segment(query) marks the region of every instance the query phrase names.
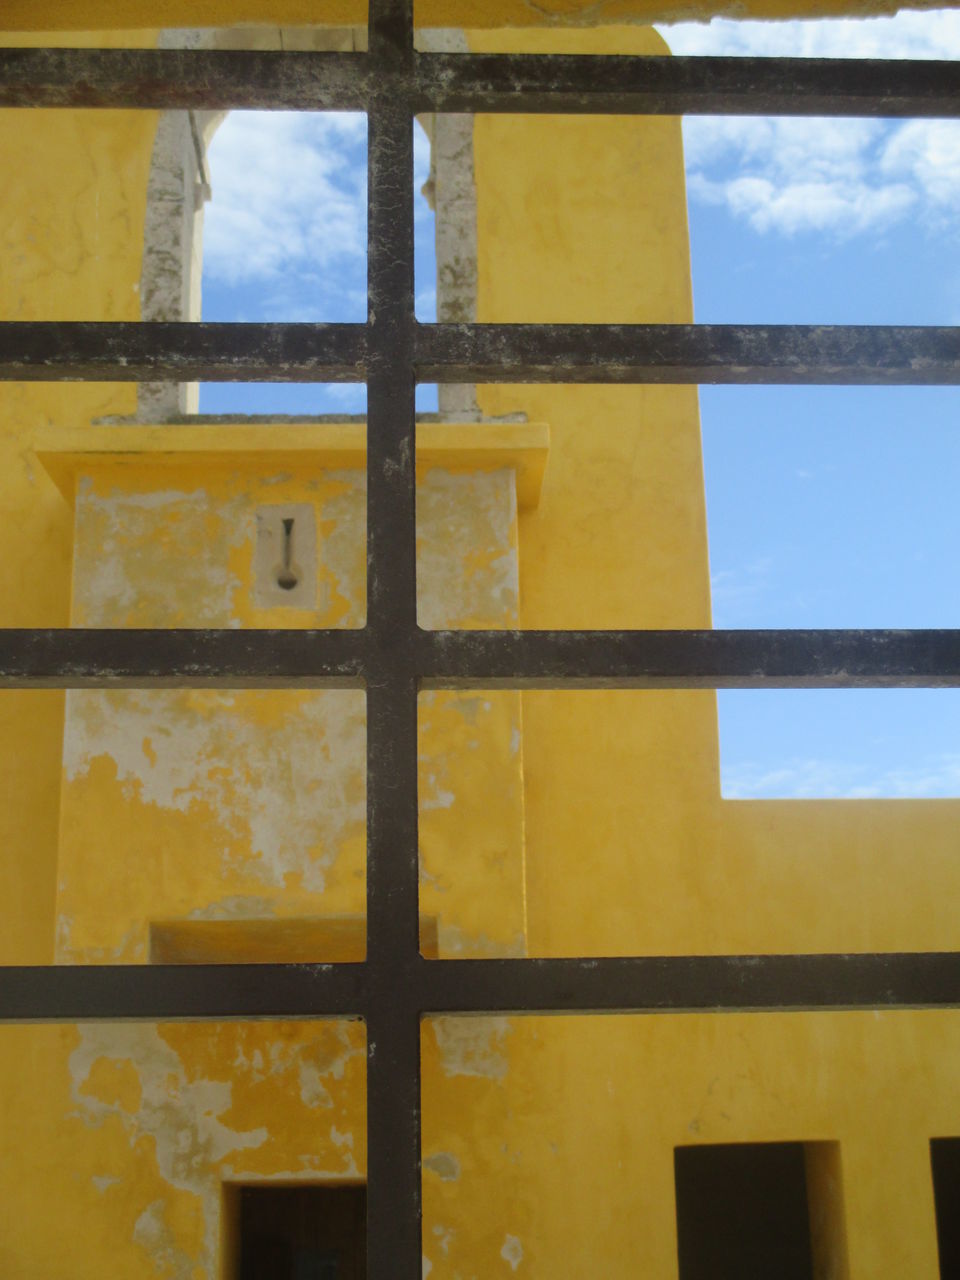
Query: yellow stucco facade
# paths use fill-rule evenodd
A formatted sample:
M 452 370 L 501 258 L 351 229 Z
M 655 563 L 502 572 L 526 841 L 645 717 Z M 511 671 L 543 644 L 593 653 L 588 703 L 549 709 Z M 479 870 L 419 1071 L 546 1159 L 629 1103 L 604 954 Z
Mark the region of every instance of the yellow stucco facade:
M 933 1280 L 939 1276 L 929 1139 L 960 1134 L 960 1015 L 909 1012 L 433 1020 L 423 1025 L 423 1273 L 437 1280 L 497 1277 L 677 1277 L 674 1148 L 697 1143 L 805 1142 L 816 1280 Z M 420 757 L 422 950 L 441 957 L 932 950 L 960 948 L 960 801 L 734 802 L 720 799 L 715 697 L 711 692 L 462 692 L 422 696 Z M 347 959 L 363 953 L 363 691 L 5 692 L 0 700 L 2 963 L 148 963 L 153 959 Z M 0 1274 L 13 1280 L 234 1279 L 228 1190 L 237 1183 L 361 1183 L 365 1172 L 364 1035 L 358 1022 L 10 1027 L 0 1028 Z M 33 383 L 0 387 L 3 626 L 360 626 L 364 617 L 363 426 L 110 424 L 136 413 L 135 387 Z M 429 424 L 418 428 L 419 601 L 422 626 L 707 628 L 711 624 L 697 391 L 688 387 L 481 387 L 481 425 Z M 680 126 L 674 119 L 486 117 L 476 119 L 478 320 L 688 322 L 692 315 Z M 0 312 L 3 319 L 138 320 L 146 195 L 156 112 L 0 112 Z M 475 23 L 474 50 L 666 52 L 661 38 L 642 26 L 516 32 L 497 25 L 586 13 L 586 4 L 423 3 L 423 22 Z M 155 44 L 137 5 L 6 0 L 7 43 Z M 265 603 L 257 588 L 258 520 L 267 507 L 304 511 L 316 533 L 315 595 L 301 609 Z M 156 0 L 152 22 L 317 21 L 315 3 Z M 592 19 L 644 19 L 645 3 L 589 5 Z M 354 22 L 361 15 L 347 0 L 322 7 L 324 22 Z M 813 12 L 813 6 L 770 2 L 737 13 Z M 69 33 L 124 22 L 137 30 Z

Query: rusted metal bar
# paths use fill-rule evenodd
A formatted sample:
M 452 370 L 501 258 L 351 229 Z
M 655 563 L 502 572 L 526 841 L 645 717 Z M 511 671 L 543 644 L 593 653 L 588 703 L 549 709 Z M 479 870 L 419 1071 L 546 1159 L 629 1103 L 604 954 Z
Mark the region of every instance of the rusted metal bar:
M 732 384 L 954 385 L 960 382 L 960 327 L 829 326 L 801 325 L 447 325 L 421 325 L 418 330 L 418 377 L 422 382 Z
M 423 1012 L 647 1013 L 692 1011 L 725 1012 L 901 1007 L 922 1008 L 955 1007 L 960 1003 L 960 953 L 877 953 L 866 954 L 691 956 L 421 962 Z
M 237 688 L 290 687 L 362 688 L 367 646 L 364 632 L 351 630 L 183 629 L 0 629 L 0 688 L 89 688 L 222 687 Z
M 610 631 L 420 632 L 418 668 L 426 688 L 629 688 L 642 689 L 743 688 L 957 687 L 960 683 L 960 630 L 688 630 L 680 631 Z
M 957 385 L 960 381 L 960 327 L 666 325 L 437 325 L 415 326 L 415 362 L 418 381 L 463 382 L 718 384 Z M 0 322 L 0 380 L 191 380 L 304 382 L 364 380 L 368 366 L 368 335 L 364 325 L 169 323 Z
M 417 694 L 414 642 L 417 630 L 415 419 L 414 180 L 412 78 L 414 50 L 413 0 L 370 0 L 368 27 L 371 59 L 378 72 L 369 107 L 368 233 L 367 620 L 370 660 L 367 670 L 367 830 L 366 853 L 367 941 L 367 1275 L 373 1280 L 414 1279 L 422 1274 L 420 1146 L 420 1023 L 407 981 L 419 957 L 418 753 Z
M 955 61 L 593 55 L 419 54 L 410 73 L 411 103 L 416 111 L 557 113 L 810 115 L 814 116 L 956 117 L 960 112 L 960 65 Z M 225 50 L 69 49 L 0 49 L 0 106 L 153 109 L 241 109 L 366 110 L 376 89 L 378 72 L 373 58 L 361 53 Z
M 741 688 L 960 687 L 960 630 L 857 630 L 509 631 L 437 631 L 385 640 L 368 630 L 9 629 L 0 629 L 0 688 L 298 687 L 386 687 L 391 661 L 404 670 L 404 706 L 408 706 L 410 681 L 415 678 L 421 688 Z
M 564 958 L 511 960 L 415 961 L 392 986 L 388 1024 L 410 1048 L 403 1024 L 416 1029 L 421 1015 L 448 1013 L 575 1013 L 752 1012 L 784 1010 L 908 1008 L 955 1008 L 960 1006 L 960 952 L 900 953 Z M 0 966 L 0 1022 L 357 1017 L 367 1017 L 372 1058 L 389 1049 L 386 1038 L 376 1039 L 378 997 L 370 987 L 371 966 L 369 962 L 328 964 Z M 387 1066 L 395 1109 L 406 1103 L 411 1075 L 397 1062 Z
M 358 1017 L 363 1012 L 364 964 L 343 962 L 335 964 L 99 965 L 0 966 L 0 1022 L 69 1021 L 233 1019 L 328 1017 Z
M 918 61 L 686 56 L 425 54 L 418 58 L 417 85 L 421 109 L 450 112 L 787 115 L 822 116 L 952 117 L 960 116 L 960 63 L 953 61 Z
M 366 110 L 373 67 L 363 53 L 196 50 L 39 48 L 0 50 L 0 107 L 167 109 L 223 110 L 235 109 Z
M 423 688 L 626 688 L 955 687 L 960 685 L 960 630 L 890 630 L 479 631 L 418 632 L 416 637 L 394 638 L 395 654 L 384 659 L 384 642 L 368 630 L 4 629 L 0 629 L 0 688 L 290 687 L 294 688 L 383 686 L 388 679 L 387 662 L 394 661 Z
M 360 382 L 366 375 L 367 332 L 363 324 L 171 322 L 0 322 L 0 380 L 33 381 L 81 380 L 98 381 L 183 381 Z

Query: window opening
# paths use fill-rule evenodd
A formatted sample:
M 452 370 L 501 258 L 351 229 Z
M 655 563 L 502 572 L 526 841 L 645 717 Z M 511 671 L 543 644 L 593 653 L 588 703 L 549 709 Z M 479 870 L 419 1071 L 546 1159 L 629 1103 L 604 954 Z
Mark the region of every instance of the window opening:
M 716 627 L 951 627 L 957 624 L 954 503 L 946 489 L 958 461 L 953 429 L 960 404 L 956 388 L 703 387 L 700 392 L 714 621 Z M 823 119 L 735 116 L 686 116 L 683 123 L 695 309 L 697 322 L 950 324 L 954 317 L 955 281 L 943 264 L 953 260 L 960 126 L 952 120 Z M 723 794 L 729 798 L 917 798 L 960 795 L 960 752 L 955 701 L 950 691 L 844 694 L 785 691 L 720 693 L 718 703 Z M 960 13 L 944 11 L 853 20 L 681 23 L 659 28 L 675 55 L 957 58 L 960 54 Z
M 338 1186 L 244 1186 L 228 1189 L 236 1204 L 227 1210 L 236 1223 L 236 1266 L 226 1280 L 353 1280 L 364 1280 L 366 1273 L 365 1224 L 366 1212 L 366 1187 L 342 1185 Z
M 679 1280 L 756 1280 L 775 1275 L 785 1280 L 814 1280 L 807 1187 L 803 1143 L 724 1144 L 683 1147 L 675 1149 Z
M 960 1275 L 960 1138 L 934 1138 L 930 1144 L 933 1186 L 936 1216 L 940 1280 L 953 1280 Z

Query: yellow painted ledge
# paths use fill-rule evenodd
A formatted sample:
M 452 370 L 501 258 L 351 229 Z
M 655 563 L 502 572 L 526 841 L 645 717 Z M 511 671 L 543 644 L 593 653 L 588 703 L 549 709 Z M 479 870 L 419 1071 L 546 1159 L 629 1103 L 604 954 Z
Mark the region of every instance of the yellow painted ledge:
M 604 24 L 691 20 L 707 20 L 715 14 L 739 18 L 855 16 L 897 12 L 900 0 L 536 0 L 417 0 L 416 25 L 426 27 L 496 28 L 501 26 L 546 27 L 559 25 L 594 26 Z M 13 31 L 131 29 L 176 27 L 233 26 L 240 24 L 327 25 L 355 25 L 367 22 L 366 0 L 239 0 L 138 0 L 4 0 L 0 5 L 0 30 Z M 933 7 L 922 0 L 914 0 L 910 8 Z
M 249 471 L 315 469 L 344 470 L 364 468 L 366 459 L 366 426 L 360 422 L 324 423 L 310 425 L 256 424 L 98 426 L 42 429 L 32 439 L 33 453 L 69 502 L 74 500 L 76 475 L 94 465 L 172 467 L 188 464 Z M 417 424 L 417 461 L 418 477 L 435 467 L 466 474 L 512 467 L 516 470 L 518 507 L 525 511 L 538 506 L 549 449 L 550 427 L 541 423 L 489 423 L 455 424 L 429 422 Z

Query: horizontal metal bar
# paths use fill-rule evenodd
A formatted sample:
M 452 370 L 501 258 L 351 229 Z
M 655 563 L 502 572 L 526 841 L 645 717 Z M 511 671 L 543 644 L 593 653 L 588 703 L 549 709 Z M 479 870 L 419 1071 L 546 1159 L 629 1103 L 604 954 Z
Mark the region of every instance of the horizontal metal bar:
M 418 631 L 406 660 L 425 688 L 598 688 L 949 687 L 960 685 L 960 630 L 687 630 L 671 631 Z M 398 659 L 379 655 L 371 635 L 361 630 L 0 629 L 0 687 L 330 687 L 360 687 Z
M 888 1007 L 939 1008 L 960 1006 L 960 953 L 883 953 L 857 954 L 639 957 L 587 959 L 423 961 L 421 967 L 422 1013 L 569 1013 L 792 1011 L 827 1009 L 871 1009 Z
M 419 325 L 417 355 L 420 382 L 731 384 L 906 384 L 927 385 L 960 383 L 960 327 L 826 326 L 802 325 L 460 325 Z
M 960 116 L 960 62 L 736 57 L 660 57 L 654 56 L 426 54 L 418 58 L 417 90 L 423 109 L 451 112 L 710 114 L 947 117 Z
M 0 50 L 0 107 L 180 109 L 241 109 L 366 110 L 372 65 L 363 53 L 195 50 L 41 48 Z
M 960 953 L 932 953 L 631 957 L 556 959 L 419 961 L 398 977 L 394 1001 L 412 1016 L 435 1013 L 613 1013 L 783 1011 L 892 1008 L 946 1008 L 960 1006 Z M 0 1021 L 158 1020 L 359 1017 L 366 1013 L 365 966 L 362 962 L 331 964 L 79 966 L 0 966 Z
M 363 1014 L 363 963 L 311 964 L 20 966 L 0 966 L 0 1021 L 156 1020 L 357 1017 Z
M 732 688 L 951 687 L 960 685 L 960 630 L 690 630 L 682 631 L 443 631 L 419 633 L 417 665 L 425 688 L 688 688 Z
M 361 382 L 366 376 L 366 326 L 359 324 L 164 322 L 0 322 L 0 380 L 33 381 L 79 380 L 102 381 L 172 380 L 179 381 Z
M 417 325 L 416 373 L 420 382 L 636 383 L 847 384 L 957 385 L 960 381 L 960 327 L 657 325 L 443 325 Z M 368 364 L 365 325 L 174 323 L 0 322 L 0 380 L 191 380 L 304 382 L 365 380 Z
M 299 687 L 362 688 L 366 643 L 365 632 L 347 630 L 173 629 L 4 629 L 0 629 L 0 687 L 75 688 L 227 687 L 232 688 Z
M 411 94 L 417 111 L 480 112 L 661 114 L 761 114 L 843 116 L 956 117 L 960 112 L 960 63 L 951 61 L 629 56 L 613 55 L 427 54 L 418 56 Z M 365 110 L 375 89 L 376 77 L 370 58 L 360 53 L 225 50 L 63 49 L 0 49 L 0 106 L 15 107 Z

